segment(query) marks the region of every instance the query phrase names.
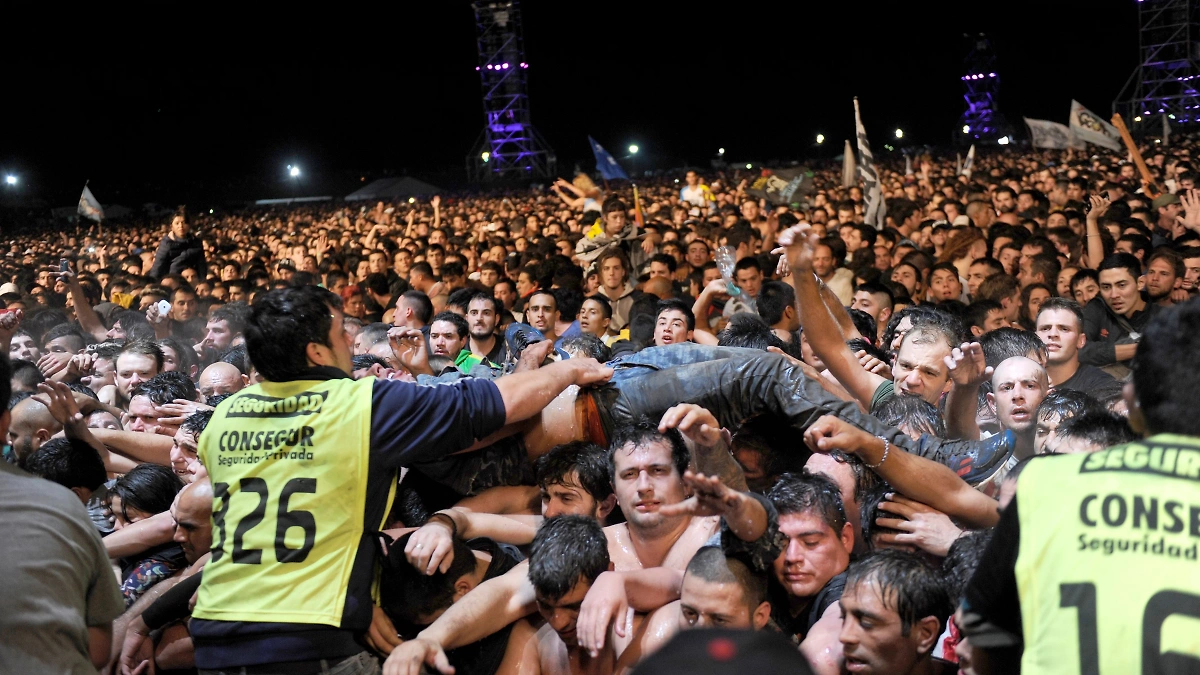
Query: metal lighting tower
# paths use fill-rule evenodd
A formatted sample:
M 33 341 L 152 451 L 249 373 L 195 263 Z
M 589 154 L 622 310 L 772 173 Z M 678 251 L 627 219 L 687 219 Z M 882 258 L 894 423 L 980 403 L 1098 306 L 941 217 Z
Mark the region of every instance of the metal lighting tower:
M 1197 92 L 1200 79 L 1200 4 L 1194 0 L 1138 0 L 1140 64 L 1130 77 L 1113 105 L 1114 112 L 1119 112 L 1130 127 L 1141 127 L 1154 134 L 1161 126 L 1162 115 L 1173 115 L 1172 124 L 1200 121 L 1200 96 Z
M 480 73 L 485 126 L 467 161 L 468 176 L 475 181 L 514 180 L 551 177 L 555 175 L 556 159 L 553 151 L 531 123 L 526 81 L 529 66 L 524 55 L 522 26 L 520 9 L 516 1 L 474 3 L 478 36 L 477 40 L 479 61 L 476 70 Z
M 978 141 L 995 142 L 1010 135 L 1011 129 L 1002 113 L 996 108 L 1001 77 L 996 73 L 995 54 L 987 37 L 982 33 L 975 37 L 967 36 L 972 42 L 972 47 L 964 62 L 966 74 L 960 78 L 965 86 L 964 98 L 968 109 L 960 116 L 959 127 L 954 136 L 960 143 L 966 144 Z

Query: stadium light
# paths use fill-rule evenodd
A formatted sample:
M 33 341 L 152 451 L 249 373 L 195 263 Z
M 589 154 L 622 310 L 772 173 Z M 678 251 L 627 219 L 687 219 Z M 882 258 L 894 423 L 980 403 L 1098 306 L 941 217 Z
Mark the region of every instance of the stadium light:
M 481 154 L 481 158 L 484 163 L 487 163 L 490 159 L 490 152 L 485 151 Z
M 722 156 L 725 154 L 725 147 L 724 149 L 723 147 L 718 149 L 718 154 Z
M 746 169 L 752 169 L 752 164 L 748 163 L 746 165 Z
M 824 135 L 819 133 L 816 137 L 816 142 L 818 145 L 823 144 L 823 143 L 825 139 Z
M 14 186 L 17 184 L 18 180 L 16 176 L 10 174 L 5 177 L 5 183 L 10 186 Z
M 1010 139 L 1007 135 L 998 139 L 997 142 L 1000 145 L 1007 145 L 1010 143 Z
M 1142 117 L 1140 116 L 1136 116 L 1132 119 L 1136 122 L 1140 122 L 1142 121 Z
M 630 145 L 628 149 L 631 155 L 632 154 L 637 154 L 639 150 L 638 146 L 634 144 L 635 145 Z
M 970 132 L 970 126 L 965 124 L 962 128 L 962 133 L 967 134 L 971 133 Z
M 289 175 L 294 178 L 300 177 L 301 172 L 299 166 L 289 166 Z
M 901 139 L 905 136 L 902 130 L 903 129 L 897 128 L 895 132 L 895 136 L 897 139 Z

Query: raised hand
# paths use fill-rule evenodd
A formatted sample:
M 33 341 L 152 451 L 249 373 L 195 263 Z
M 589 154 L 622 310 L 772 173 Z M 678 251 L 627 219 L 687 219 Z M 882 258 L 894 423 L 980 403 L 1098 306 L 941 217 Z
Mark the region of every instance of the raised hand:
M 789 266 L 794 273 L 811 273 L 812 267 L 812 259 L 819 237 L 812 230 L 811 225 L 803 222 L 780 232 L 776 240 L 780 247 L 774 251 L 784 253 Z
M 393 327 L 387 332 L 388 339 L 394 355 L 404 368 L 414 375 L 421 374 L 432 374 L 428 361 L 428 353 L 424 336 L 420 330 L 401 327 Z
M 698 445 L 706 447 L 713 447 L 723 442 L 722 428 L 712 413 L 706 409 L 694 404 L 679 404 L 667 410 L 661 419 L 658 428 L 661 433 L 673 428 L 678 430 Z
M 704 517 L 715 516 L 725 517 L 738 511 L 744 499 L 749 499 L 745 495 L 724 485 L 717 476 L 707 476 L 687 470 L 682 479 L 692 492 L 692 496 L 678 503 L 663 505 L 659 509 L 662 515 L 670 517 L 685 515 Z
M 33 395 L 33 399 L 46 406 L 52 417 L 60 424 L 66 427 L 83 423 L 84 417 L 75 399 L 74 394 L 65 383 L 51 381 L 38 384 L 38 393 Z
M 1200 232 L 1200 191 L 1192 189 L 1185 192 L 1181 191 L 1179 195 L 1184 211 L 1184 215 L 1176 217 L 1184 227 L 1195 232 Z
M 1090 195 L 1089 199 L 1091 207 L 1086 219 L 1097 221 L 1105 215 L 1111 203 L 1109 199 L 1101 195 Z
M 964 343 L 959 347 L 953 349 L 951 355 L 944 357 L 944 362 L 949 370 L 951 378 L 956 386 L 967 387 L 978 387 L 990 378 L 994 370 L 991 366 L 987 366 L 981 345 L 975 341 L 974 343 Z

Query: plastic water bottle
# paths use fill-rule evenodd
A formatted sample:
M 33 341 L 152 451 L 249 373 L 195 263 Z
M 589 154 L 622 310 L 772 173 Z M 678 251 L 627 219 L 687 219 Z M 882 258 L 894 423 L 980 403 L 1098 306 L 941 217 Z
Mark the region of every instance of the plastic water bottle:
M 721 276 L 725 280 L 727 287 L 727 292 L 732 296 L 737 296 L 741 294 L 741 289 L 734 283 L 733 278 L 736 261 L 735 250 L 729 246 L 720 246 L 715 253 L 715 261 Z

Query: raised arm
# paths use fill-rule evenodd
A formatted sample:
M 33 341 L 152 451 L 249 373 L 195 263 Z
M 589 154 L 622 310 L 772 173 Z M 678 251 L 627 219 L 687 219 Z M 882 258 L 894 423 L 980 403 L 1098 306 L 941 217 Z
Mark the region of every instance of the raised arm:
M 779 241 L 786 247 L 786 253 L 796 291 L 796 306 L 805 335 L 815 354 L 823 361 L 830 372 L 859 402 L 865 409 L 869 409 L 876 390 L 886 380 L 880 376 L 865 370 L 846 344 L 842 333 L 820 294 L 818 282 L 811 269 L 812 252 L 817 238 L 809 233 L 809 225 L 800 225 L 780 233 Z
M 983 528 L 994 526 L 999 520 L 1000 511 L 995 500 L 975 490 L 952 471 L 943 465 L 908 453 L 834 416 L 823 416 L 805 432 L 805 442 L 813 451 L 823 453 L 838 449 L 858 455 L 868 467 L 904 495 L 938 510 L 972 527 Z
M 979 430 L 976 419 L 978 410 L 978 392 L 981 385 L 990 378 L 994 368 L 987 366 L 981 345 L 977 343 L 964 343 L 943 359 L 949 370 L 953 384 L 947 398 L 946 413 L 947 438 L 975 440 L 979 438 Z
M 1104 250 L 1099 228 L 1099 219 L 1107 212 L 1110 202 L 1106 197 L 1093 195 L 1089 197 L 1091 204 L 1091 208 L 1086 218 L 1086 239 L 1087 267 L 1091 269 L 1097 269 L 1104 256 Z
M 72 392 L 66 385 L 60 382 L 47 381 L 38 385 L 39 391 L 34 398 L 46 406 L 52 417 L 63 426 L 65 437 L 85 443 L 94 449 L 101 458 L 106 470 L 111 473 L 125 473 L 136 467 L 138 463 L 128 458 L 110 452 L 107 447 L 96 438 L 86 424 L 84 414 L 80 409 L 79 402 L 75 397 L 91 401 L 86 396 Z

